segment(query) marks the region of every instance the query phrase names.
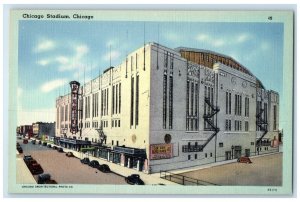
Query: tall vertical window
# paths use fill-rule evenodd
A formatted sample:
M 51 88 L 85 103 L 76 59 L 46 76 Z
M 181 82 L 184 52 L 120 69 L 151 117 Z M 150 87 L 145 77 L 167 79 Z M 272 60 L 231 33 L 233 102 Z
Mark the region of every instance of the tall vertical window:
M 199 120 L 199 87 L 198 83 L 196 83 L 195 90 L 195 113 L 196 117 L 195 124 L 195 130 L 198 130 L 199 128 L 198 124 Z
M 164 67 L 168 67 L 168 52 L 165 52 L 164 55 Z
M 268 118 L 267 113 L 268 115 L 267 103 L 264 103 L 264 121 L 267 122 L 268 120 Z
M 172 129 L 173 127 L 173 77 L 174 76 L 170 75 L 169 80 L 169 129 Z
M 163 78 L 163 128 L 166 129 L 167 113 L 167 74 L 165 71 Z
M 92 117 L 96 116 L 95 115 L 95 96 L 96 95 L 92 94 Z
M 121 113 L 121 82 L 119 85 L 119 104 L 118 102 L 119 106 L 119 113 Z
M 136 78 L 136 99 L 135 114 L 135 125 L 138 125 L 139 123 L 139 75 L 137 75 Z
M 228 102 L 229 104 L 228 92 L 226 92 L 226 108 L 225 106 L 226 110 L 226 114 L 228 114 Z
M 247 121 L 245 121 L 245 131 L 249 131 L 249 122 Z
M 228 120 L 228 130 L 231 131 L 231 120 Z
M 85 97 L 85 118 L 87 118 L 87 97 Z
M 229 129 L 228 120 L 226 118 L 225 123 L 225 131 L 228 131 Z
M 229 106 L 228 113 L 231 114 L 231 93 L 228 94 L 229 98 Z
M 59 107 L 57 107 L 57 115 L 56 113 L 57 117 L 57 121 L 56 124 L 58 129 L 59 127 Z
M 118 111 L 118 97 L 119 99 L 118 94 L 119 88 L 118 90 L 119 85 L 117 85 L 119 84 L 115 85 L 116 89 L 115 96 L 116 101 L 115 102 L 115 112 L 117 115 Z
M 65 121 L 68 121 L 68 105 L 66 105 L 65 108 Z
M 186 130 L 189 130 L 189 117 L 188 119 L 189 115 L 189 93 L 190 83 L 191 82 L 187 81 L 187 85 L 186 96 Z
M 235 95 L 235 115 L 237 115 L 237 107 L 238 109 L 237 105 L 238 101 L 237 102 L 238 98 L 237 100 L 237 95 Z
M 245 97 L 245 116 L 248 117 L 249 117 L 249 98 L 247 97 Z
M 103 116 L 103 102 L 104 98 L 103 100 L 104 94 L 102 89 L 101 91 L 101 116 Z
M 191 116 L 195 115 L 194 114 L 193 105 L 194 107 L 194 82 L 191 82 L 191 108 L 190 106 L 191 110 Z
M 278 129 L 276 128 L 277 122 L 277 106 L 275 105 L 274 104 L 273 109 L 274 122 L 273 125 L 273 130 L 274 130 Z
M 133 124 L 133 119 L 134 121 L 133 116 L 134 101 L 134 77 L 132 77 L 131 80 L 131 98 L 130 113 L 130 126 L 134 125 Z
M 239 114 L 241 117 L 242 113 L 242 97 L 243 96 L 239 95 Z
M 98 118 L 99 113 L 98 115 L 99 103 L 99 93 L 96 93 L 96 115 Z
M 115 85 L 113 85 L 112 90 L 112 114 L 114 114 L 115 110 Z
M 61 123 L 60 127 L 62 128 L 63 127 L 62 123 L 64 119 L 64 107 L 61 107 L 60 110 L 60 122 L 61 120 L 60 124 Z
M 108 115 L 108 110 L 109 104 L 108 103 L 109 93 L 108 89 L 106 89 L 107 93 L 106 98 L 106 115 Z

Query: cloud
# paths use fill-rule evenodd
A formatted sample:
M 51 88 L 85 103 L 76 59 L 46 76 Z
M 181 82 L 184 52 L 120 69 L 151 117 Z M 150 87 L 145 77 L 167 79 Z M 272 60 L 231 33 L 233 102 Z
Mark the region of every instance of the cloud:
M 58 58 L 57 56 L 55 60 L 59 63 L 63 65 L 70 63 L 69 62 L 69 58 L 64 56 L 58 56 Z
M 115 51 L 107 52 L 107 53 L 103 55 L 102 59 L 105 61 L 110 61 L 110 59 L 113 60 L 115 60 L 119 58 L 121 54 L 119 51 L 113 50 Z
M 52 91 L 66 84 L 68 80 L 66 79 L 57 79 L 50 81 L 43 84 L 40 88 L 43 93 L 47 93 Z
M 37 64 L 42 66 L 46 66 L 51 63 L 51 60 L 49 59 L 44 59 L 37 61 Z
M 200 34 L 196 36 L 196 40 L 200 41 L 204 41 L 208 39 L 210 37 L 206 34 Z
M 220 47 L 224 45 L 225 45 L 225 41 L 222 39 L 216 39 L 218 40 L 213 40 L 211 41 L 211 45 L 215 47 Z
M 89 50 L 88 46 L 84 45 L 79 45 L 75 47 L 74 48 L 74 55 L 69 57 L 63 56 L 58 56 L 56 59 L 57 63 L 58 61 L 60 65 L 59 67 L 59 71 L 68 71 L 78 69 L 82 69 L 87 65 L 83 63 L 82 60 L 86 55 L 89 51 Z
M 43 39 L 42 41 L 41 39 L 37 45 L 34 50 L 36 51 L 34 52 L 38 52 L 38 53 L 47 51 L 51 50 L 55 48 L 56 44 L 54 41 L 47 39 Z
M 180 36 L 177 34 L 170 32 L 168 32 L 164 34 L 164 38 L 165 38 L 170 41 L 174 42 L 178 42 L 180 40 Z
M 236 37 L 236 42 L 239 43 L 243 43 L 250 39 L 250 35 L 246 34 L 248 33 L 244 33 L 239 35 Z

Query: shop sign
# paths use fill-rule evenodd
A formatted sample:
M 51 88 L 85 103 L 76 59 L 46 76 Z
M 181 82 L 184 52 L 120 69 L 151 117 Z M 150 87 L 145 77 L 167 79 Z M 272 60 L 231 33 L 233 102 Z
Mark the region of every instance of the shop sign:
M 173 145 L 171 144 L 153 144 L 155 145 L 150 145 L 150 159 L 153 160 L 164 159 L 168 159 L 173 157 Z

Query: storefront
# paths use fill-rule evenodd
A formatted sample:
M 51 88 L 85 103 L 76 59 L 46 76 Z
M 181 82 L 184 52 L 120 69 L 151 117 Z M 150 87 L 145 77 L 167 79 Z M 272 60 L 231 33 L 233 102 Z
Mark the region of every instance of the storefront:
M 90 146 L 91 145 L 91 141 L 81 140 L 65 138 L 60 138 L 58 142 L 59 142 L 59 145 L 65 148 L 71 149 L 73 150 L 80 151 L 82 147 L 83 148 L 86 148 Z
M 136 169 L 136 170 L 141 171 L 143 170 L 145 159 L 146 161 L 146 153 L 145 149 L 141 149 L 126 147 L 122 147 L 116 146 L 115 148 L 114 146 L 112 153 L 113 153 L 113 157 L 112 161 L 121 165 L 125 167 Z

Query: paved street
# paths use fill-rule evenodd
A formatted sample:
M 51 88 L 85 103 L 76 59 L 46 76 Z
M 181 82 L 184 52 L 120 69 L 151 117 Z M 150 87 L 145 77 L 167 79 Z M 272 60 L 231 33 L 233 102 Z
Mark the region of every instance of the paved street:
M 86 165 L 82 164 L 78 158 L 70 157 L 66 157 L 65 153 L 61 153 L 45 146 L 37 145 L 39 144 L 34 145 L 30 142 L 27 144 L 23 144 L 20 140 L 20 143 L 24 151 L 23 155 L 20 155 L 23 157 L 24 154 L 29 154 L 40 163 L 45 173 L 49 173 L 52 179 L 56 180 L 60 184 L 126 184 L 124 177 L 122 177 L 113 173 L 103 173 L 94 168 L 92 168 Z M 33 176 L 36 178 L 38 176 Z
M 180 173 L 182 175 L 193 178 L 205 181 L 219 185 L 245 185 L 268 186 L 281 186 L 282 182 L 282 152 L 274 154 L 256 157 L 251 158 L 252 164 L 238 163 L 236 162 L 217 166 L 203 169 L 196 170 L 188 172 Z

